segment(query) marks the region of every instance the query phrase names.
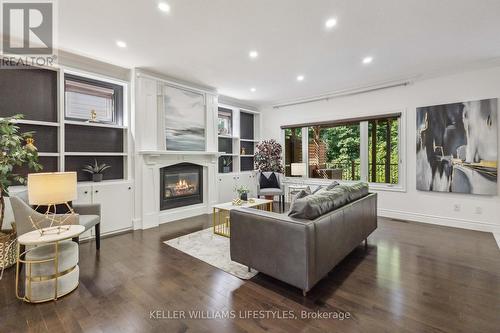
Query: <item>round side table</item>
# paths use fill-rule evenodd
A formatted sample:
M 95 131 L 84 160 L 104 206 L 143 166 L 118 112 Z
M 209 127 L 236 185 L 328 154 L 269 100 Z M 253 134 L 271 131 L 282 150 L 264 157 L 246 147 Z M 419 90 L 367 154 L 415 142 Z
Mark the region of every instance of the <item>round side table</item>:
M 85 231 L 84 226 L 78 225 L 68 225 L 59 230 L 56 228 L 42 228 L 43 234 L 38 230 L 34 230 L 18 237 L 18 245 L 16 269 L 16 297 L 21 300 L 31 303 L 37 303 L 55 300 L 69 293 L 77 288 L 79 279 L 78 254 L 78 244 L 70 240 Z M 24 296 L 20 295 L 19 288 L 20 264 L 25 264 L 25 289 Z M 25 245 L 27 249 L 21 253 L 20 250 L 21 245 Z

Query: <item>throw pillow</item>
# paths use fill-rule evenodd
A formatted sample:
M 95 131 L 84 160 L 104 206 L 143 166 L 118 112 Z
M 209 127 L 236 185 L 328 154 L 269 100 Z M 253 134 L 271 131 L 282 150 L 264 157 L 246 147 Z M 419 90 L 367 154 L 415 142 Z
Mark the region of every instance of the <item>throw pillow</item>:
M 280 188 L 280 184 L 279 186 L 278 180 L 274 172 L 272 172 L 268 178 L 262 173 L 261 173 L 259 181 L 261 190 L 262 189 L 269 188 Z

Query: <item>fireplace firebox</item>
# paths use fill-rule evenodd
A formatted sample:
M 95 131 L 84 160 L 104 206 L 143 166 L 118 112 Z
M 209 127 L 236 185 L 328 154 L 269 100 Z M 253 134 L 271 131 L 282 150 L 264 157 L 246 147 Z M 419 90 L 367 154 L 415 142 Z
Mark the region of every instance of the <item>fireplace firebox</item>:
M 196 204 L 203 203 L 203 168 L 202 166 L 190 163 L 181 163 L 159 169 L 161 182 L 160 193 L 160 209 L 164 210 Z

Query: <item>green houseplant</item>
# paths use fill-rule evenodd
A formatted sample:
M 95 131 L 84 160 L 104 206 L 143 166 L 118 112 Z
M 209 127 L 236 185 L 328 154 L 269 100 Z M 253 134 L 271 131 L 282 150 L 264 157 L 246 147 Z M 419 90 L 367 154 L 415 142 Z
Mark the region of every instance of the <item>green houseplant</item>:
M 0 230 L 2 227 L 5 209 L 5 199 L 9 194 L 9 186 L 14 183 L 25 184 L 27 179 L 24 176 L 14 173 L 14 167 L 20 167 L 26 165 L 28 169 L 36 172 L 41 170 L 42 166 L 38 162 L 38 153 L 36 148 L 33 144 L 33 132 L 19 133 L 19 127 L 14 122 L 24 117 L 19 114 L 14 116 L 5 118 L 0 118 L 0 204 Z
M 250 191 L 247 186 L 243 185 L 239 185 L 241 186 L 235 186 L 234 191 L 238 193 L 239 198 L 244 201 L 247 201 L 248 199 L 248 194 Z
M 92 175 L 92 179 L 94 182 L 98 182 L 102 181 L 103 177 L 103 172 L 111 167 L 105 163 L 99 164 L 97 160 L 95 159 L 93 164 L 88 164 L 83 167 L 82 171 L 89 173 Z

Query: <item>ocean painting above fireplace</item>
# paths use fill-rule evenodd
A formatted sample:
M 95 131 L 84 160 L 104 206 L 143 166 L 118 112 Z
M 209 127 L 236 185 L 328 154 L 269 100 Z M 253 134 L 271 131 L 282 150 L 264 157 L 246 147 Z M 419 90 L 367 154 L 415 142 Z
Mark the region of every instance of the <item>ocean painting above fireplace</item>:
M 160 209 L 164 210 L 196 204 L 203 203 L 203 168 L 202 166 L 190 163 L 181 163 L 159 169 L 161 182 L 160 193 Z

